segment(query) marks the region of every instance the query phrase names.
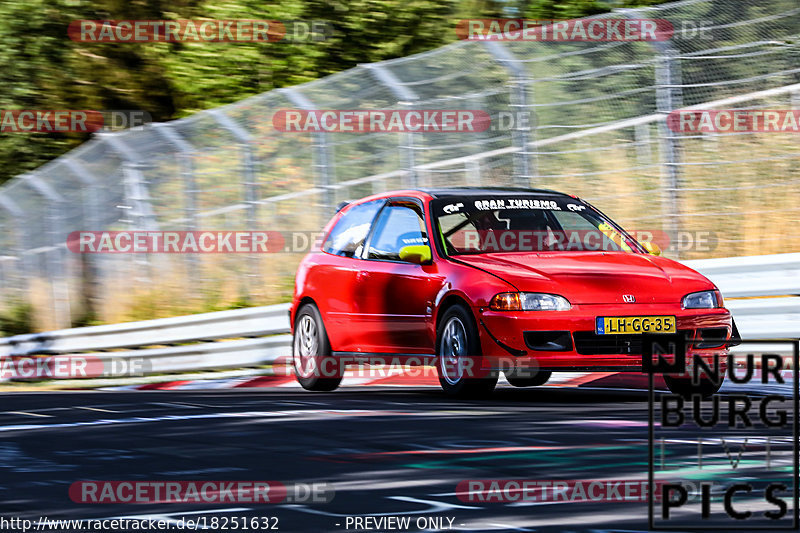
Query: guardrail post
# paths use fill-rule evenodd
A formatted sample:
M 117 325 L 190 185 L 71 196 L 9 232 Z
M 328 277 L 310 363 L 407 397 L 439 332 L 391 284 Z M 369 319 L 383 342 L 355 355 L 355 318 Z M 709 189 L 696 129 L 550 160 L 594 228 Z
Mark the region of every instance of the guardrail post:
M 509 96 L 510 108 L 516 112 L 512 113 L 513 127 L 511 134 L 513 146 L 518 148 L 513 157 L 514 181 L 516 186 L 525 187 L 531 187 L 536 178 L 538 162 L 536 152 L 528 152 L 528 144 L 535 141 L 534 129 L 532 127 L 533 117 L 529 116 L 526 124 L 521 124 L 521 118 L 530 106 L 527 93 L 526 82 L 529 76 L 516 57 L 501 42 L 491 41 L 483 41 L 484 46 L 492 57 L 509 72 L 511 80 L 511 88 Z
M 331 186 L 335 183 L 335 160 L 328 139 L 328 133 L 319 131 L 313 134 L 313 140 L 312 162 L 317 187 L 323 189 L 323 206 L 324 218 L 332 215 L 335 202 L 335 192 Z M 310 111 L 319 109 L 303 94 L 295 89 L 287 88 L 277 90 L 286 95 L 287 99 L 299 108 L 305 110 Z
M 398 99 L 398 105 L 405 109 L 413 108 L 415 102 L 419 100 L 418 95 L 406 86 L 389 70 L 378 63 L 361 65 L 365 68 L 382 84 L 388 88 Z M 410 132 L 403 133 L 401 148 L 405 155 L 407 173 L 406 186 L 409 188 L 414 188 L 419 186 L 419 179 L 417 167 L 416 168 L 415 147 L 416 133 Z

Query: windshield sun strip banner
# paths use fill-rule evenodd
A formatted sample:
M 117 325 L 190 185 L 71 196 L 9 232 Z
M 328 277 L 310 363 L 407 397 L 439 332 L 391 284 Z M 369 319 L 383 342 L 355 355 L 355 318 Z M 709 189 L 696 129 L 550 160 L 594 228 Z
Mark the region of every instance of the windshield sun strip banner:
M 523 195 L 494 195 L 456 196 L 436 199 L 431 202 L 431 211 L 434 217 L 434 223 L 441 231 L 440 218 L 461 213 L 468 219 L 481 214 L 500 211 L 539 211 L 584 213 L 602 221 L 594 232 L 604 236 L 620 250 L 628 252 L 643 251 L 634 238 L 590 205 L 576 199 L 557 195 L 535 194 Z M 594 249 L 607 250 L 601 246 L 595 247 L 582 246 L 581 250 L 586 251 Z M 516 249 L 513 251 L 544 251 L 540 248 Z M 502 251 L 501 249 L 493 250 L 487 249 L 485 252 Z M 440 232 L 440 238 L 444 239 L 446 235 Z M 456 255 L 469 252 L 459 251 Z M 590 230 L 589 236 L 595 237 Z M 541 234 L 533 236 L 541 238 Z M 519 233 L 531 233 L 523 231 Z M 588 233 L 585 231 L 577 233 Z

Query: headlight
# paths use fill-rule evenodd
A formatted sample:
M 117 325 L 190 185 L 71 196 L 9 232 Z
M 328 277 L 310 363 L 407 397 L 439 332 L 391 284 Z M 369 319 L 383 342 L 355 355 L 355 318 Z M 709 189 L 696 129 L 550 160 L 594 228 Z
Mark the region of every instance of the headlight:
M 706 309 L 719 308 L 723 307 L 723 302 L 721 294 L 716 290 L 710 290 L 708 291 L 704 291 L 692 293 L 685 296 L 682 301 L 682 307 L 685 309 Z
M 516 293 L 510 292 L 508 293 L 501 293 L 494 296 L 489 306 L 491 310 L 502 311 L 562 311 L 571 309 L 571 305 L 567 299 L 558 295 L 539 293 Z

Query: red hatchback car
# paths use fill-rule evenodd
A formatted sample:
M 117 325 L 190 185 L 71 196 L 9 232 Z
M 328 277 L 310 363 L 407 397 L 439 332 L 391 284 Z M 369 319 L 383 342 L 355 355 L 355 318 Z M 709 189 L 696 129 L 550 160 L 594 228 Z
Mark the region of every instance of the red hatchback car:
M 396 191 L 375 195 L 345 205 L 325 227 L 322 248 L 306 255 L 298 269 L 290 314 L 293 336 L 293 365 L 298 382 L 308 390 L 333 390 L 339 385 L 346 364 L 407 361 L 435 364 L 443 390 L 455 395 L 488 393 L 495 387 L 500 370 L 515 387 L 545 384 L 553 371 L 643 371 L 643 339 L 655 335 L 672 336 L 688 345 L 687 355 L 699 355 L 705 360 L 727 352 L 735 327 L 716 286 L 696 271 L 662 256 L 655 245 L 638 242 L 596 208 L 574 196 L 546 190 L 453 188 Z M 720 388 L 721 380 L 690 383 L 685 374 L 663 376 L 673 392 L 711 394 Z

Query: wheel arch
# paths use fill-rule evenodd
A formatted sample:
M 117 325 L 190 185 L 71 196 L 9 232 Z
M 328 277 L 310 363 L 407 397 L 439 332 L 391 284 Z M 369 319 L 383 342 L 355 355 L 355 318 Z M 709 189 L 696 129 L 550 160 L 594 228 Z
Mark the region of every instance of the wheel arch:
M 321 320 L 322 318 L 322 314 L 317 304 L 313 298 L 309 296 L 303 296 L 292 309 L 292 312 L 290 316 L 290 330 L 293 335 L 294 331 L 297 314 L 302 307 L 307 304 L 314 305 L 320 313 Z M 324 325 L 324 318 L 323 323 Z
M 438 337 L 438 331 L 442 318 L 448 309 L 456 305 L 461 305 L 467 310 L 473 322 L 473 326 L 479 331 L 477 318 L 475 317 L 473 308 L 466 296 L 458 292 L 450 292 L 442 298 L 436 308 L 437 309 L 434 324 L 434 332 Z

